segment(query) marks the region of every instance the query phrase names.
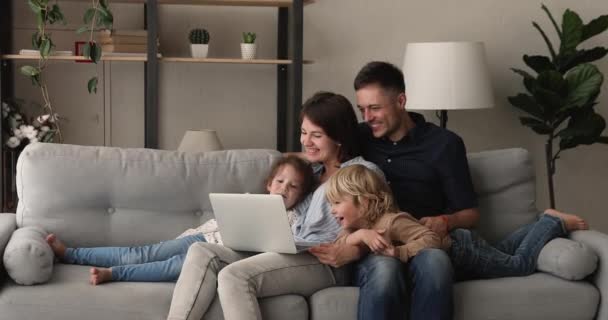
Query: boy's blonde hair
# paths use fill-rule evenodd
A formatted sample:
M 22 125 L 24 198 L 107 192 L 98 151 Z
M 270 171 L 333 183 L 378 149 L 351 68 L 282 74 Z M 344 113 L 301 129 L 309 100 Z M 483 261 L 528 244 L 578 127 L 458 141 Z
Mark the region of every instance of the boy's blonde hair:
M 353 165 L 340 169 L 329 178 L 325 195 L 330 203 L 341 200 L 345 196 L 350 196 L 357 207 L 361 205 L 363 198 L 367 199 L 368 203 L 367 207 L 363 214 L 363 218 L 372 224 L 385 213 L 394 212 L 398 212 L 390 189 L 386 182 L 375 172 L 362 165 Z

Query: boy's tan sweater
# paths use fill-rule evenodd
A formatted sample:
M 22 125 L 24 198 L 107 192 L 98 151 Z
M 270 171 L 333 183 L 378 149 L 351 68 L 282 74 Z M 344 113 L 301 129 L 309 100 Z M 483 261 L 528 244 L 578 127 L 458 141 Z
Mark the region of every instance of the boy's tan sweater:
M 427 248 L 437 248 L 446 249 L 450 246 L 449 236 L 442 239 L 434 232 L 423 225 L 413 217 L 405 212 L 399 213 L 391 213 L 385 214 L 378 219 L 369 229 L 376 230 L 386 230 L 384 234 L 386 239 L 390 241 L 397 251 L 401 261 L 406 262 L 421 250 Z M 339 235 L 335 242 L 338 243 L 345 243 L 348 236 L 357 230 L 348 229 L 344 229 Z

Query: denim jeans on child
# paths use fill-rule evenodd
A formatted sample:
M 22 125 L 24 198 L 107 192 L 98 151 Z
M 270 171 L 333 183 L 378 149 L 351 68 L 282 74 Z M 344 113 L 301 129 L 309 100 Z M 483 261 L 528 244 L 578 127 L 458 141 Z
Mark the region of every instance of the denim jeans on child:
M 491 245 L 472 231 L 464 229 L 456 229 L 450 232 L 452 244 L 449 252 L 458 278 L 462 280 L 471 279 L 519 276 L 529 275 L 536 270 L 538 256 L 546 243 L 552 239 L 567 234 L 561 219 L 544 213 L 537 222 L 526 225 L 517 230 L 495 246 Z
M 205 238 L 201 233 L 180 238 L 166 241 L 155 244 L 136 247 L 108 247 L 86 248 L 66 248 L 63 260 L 67 263 L 112 268 L 112 281 L 137 281 L 144 282 L 177 281 L 188 249 L 195 242 L 205 242 Z

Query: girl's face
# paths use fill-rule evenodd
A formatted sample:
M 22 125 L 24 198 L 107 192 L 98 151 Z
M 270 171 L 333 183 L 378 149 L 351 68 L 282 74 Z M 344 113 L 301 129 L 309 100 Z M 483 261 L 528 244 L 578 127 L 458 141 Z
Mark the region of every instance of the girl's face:
M 277 171 L 277 172 L 267 185 L 267 191 L 271 194 L 277 194 L 282 196 L 286 208 L 291 209 L 297 202 L 303 192 L 302 187 L 304 180 L 303 176 L 290 165 L 282 165 Z
M 359 229 L 365 227 L 364 220 L 364 208 L 365 206 L 362 202 L 360 205 L 356 205 L 352 196 L 346 195 L 338 200 L 331 203 L 332 213 L 340 225 L 345 229 Z M 361 200 L 365 202 L 365 198 Z
M 301 129 L 300 141 L 304 148 L 305 155 L 310 162 L 317 162 L 322 163 L 330 161 L 338 161 L 339 148 L 338 144 L 329 137 L 322 128 L 314 124 L 306 117 L 304 117 L 302 122 Z

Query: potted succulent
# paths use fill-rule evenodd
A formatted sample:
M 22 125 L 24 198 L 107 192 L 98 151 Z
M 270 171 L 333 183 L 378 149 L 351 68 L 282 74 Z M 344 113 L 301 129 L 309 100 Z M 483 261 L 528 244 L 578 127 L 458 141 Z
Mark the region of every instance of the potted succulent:
M 205 29 L 197 28 L 191 30 L 189 35 L 189 39 L 191 44 L 191 53 L 192 57 L 197 58 L 207 58 L 208 52 L 208 45 L 210 38 L 209 32 Z
M 243 32 L 243 43 L 241 43 L 241 51 L 242 59 L 250 60 L 256 58 L 256 46 L 255 42 L 256 38 L 256 33 L 250 32 Z

